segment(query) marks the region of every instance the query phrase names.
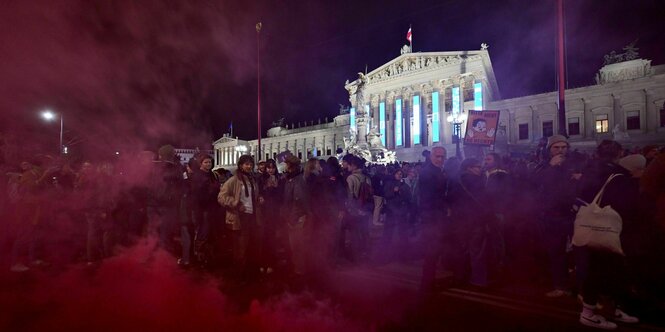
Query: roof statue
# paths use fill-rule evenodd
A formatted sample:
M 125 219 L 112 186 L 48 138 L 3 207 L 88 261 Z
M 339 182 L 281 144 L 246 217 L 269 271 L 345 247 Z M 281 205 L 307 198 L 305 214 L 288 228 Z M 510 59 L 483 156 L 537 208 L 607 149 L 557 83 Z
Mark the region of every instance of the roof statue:
M 401 49 L 400 52 L 400 54 L 403 54 L 412 53 L 412 50 L 410 46 L 405 44 Z
M 277 120 L 273 122 L 272 121 L 272 126 L 275 127 L 284 127 L 285 118 L 283 117 L 282 117 Z
M 481 43 L 481 50 L 486 50 L 484 51 L 488 50 L 489 46 L 487 43 Z
M 637 59 L 640 57 L 638 52 L 639 48 L 635 47 L 638 40 L 636 40 L 629 44 L 623 47 L 624 53 L 617 54 L 616 51 L 612 51 L 604 56 L 604 65 L 608 65 Z

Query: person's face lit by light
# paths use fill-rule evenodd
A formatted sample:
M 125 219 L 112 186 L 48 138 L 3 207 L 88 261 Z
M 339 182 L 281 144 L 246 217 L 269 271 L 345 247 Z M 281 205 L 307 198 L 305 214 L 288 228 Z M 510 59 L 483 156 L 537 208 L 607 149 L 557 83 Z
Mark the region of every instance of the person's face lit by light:
M 446 150 L 441 147 L 437 147 L 432 150 L 430 158 L 433 165 L 437 167 L 442 168 L 445 160 L 446 158 Z
M 205 158 L 201 164 L 201 170 L 205 171 L 209 171 L 211 170 L 213 165 L 212 164 L 212 160 L 207 158 L 206 159 Z
M 250 173 L 253 169 L 254 165 L 252 162 L 246 162 L 242 164 L 241 167 L 242 172 L 246 173 Z
M 553 144 L 550 148 L 550 152 L 551 156 L 561 155 L 565 155 L 567 152 L 569 147 L 567 143 L 565 142 L 560 142 Z

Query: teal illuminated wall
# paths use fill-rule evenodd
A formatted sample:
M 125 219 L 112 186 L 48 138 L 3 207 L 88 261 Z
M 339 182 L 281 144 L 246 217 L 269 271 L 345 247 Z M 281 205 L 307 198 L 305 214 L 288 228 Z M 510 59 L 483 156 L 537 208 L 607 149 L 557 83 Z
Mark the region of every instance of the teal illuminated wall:
M 432 93 L 432 142 L 436 143 L 440 141 L 440 124 L 439 101 L 439 93 L 440 92 L 436 91 Z
M 413 121 L 411 129 L 412 134 L 413 138 L 413 144 L 420 144 L 420 129 L 421 125 L 420 116 L 420 96 L 416 96 L 418 95 L 412 97 L 413 103 Z
M 402 136 L 402 101 L 401 99 L 397 99 L 395 103 L 396 112 L 395 123 L 395 145 L 397 146 L 401 146 L 403 145 Z

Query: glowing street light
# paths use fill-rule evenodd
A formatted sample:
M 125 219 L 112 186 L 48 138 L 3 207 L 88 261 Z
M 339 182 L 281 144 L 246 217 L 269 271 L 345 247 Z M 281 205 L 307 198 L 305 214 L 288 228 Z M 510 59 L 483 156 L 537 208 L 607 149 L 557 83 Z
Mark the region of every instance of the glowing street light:
M 60 130 L 59 141 L 59 145 L 58 149 L 60 154 L 64 153 L 68 153 L 67 152 L 65 148 L 63 148 L 63 136 L 64 122 L 63 115 L 59 113 L 60 121 Z M 46 110 L 41 113 L 41 114 L 44 119 L 48 121 L 53 121 L 58 115 L 50 110 Z
M 456 145 L 456 156 L 461 159 L 460 139 L 461 141 L 461 129 L 462 125 L 467 119 L 467 114 L 463 113 L 455 113 L 448 116 L 446 121 L 453 124 L 453 140 Z

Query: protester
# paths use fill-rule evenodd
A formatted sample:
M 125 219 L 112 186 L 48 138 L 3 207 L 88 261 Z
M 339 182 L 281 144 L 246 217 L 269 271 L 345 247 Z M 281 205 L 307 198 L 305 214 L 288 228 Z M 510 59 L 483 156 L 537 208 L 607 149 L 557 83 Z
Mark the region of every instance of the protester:
M 624 257 L 616 253 L 587 246 L 575 246 L 575 251 L 578 279 L 580 283 L 583 306 L 579 320 L 583 325 L 606 329 L 614 329 L 618 326 L 613 322 L 636 323 L 640 320 L 625 313 L 620 305 L 625 305 L 629 296 L 629 290 L 628 277 Z M 591 202 L 602 189 L 599 203 L 599 207 L 611 206 L 621 217 L 623 224 L 629 225 L 639 209 L 639 187 L 629 171 L 618 164 L 623 152 L 622 146 L 615 141 L 603 140 L 597 148 L 598 162 L 593 169 L 586 172 L 585 187 L 582 196 L 584 201 Z M 611 322 L 595 312 L 601 292 L 612 297 L 617 303 Z M 626 165 L 634 162 L 625 160 Z
M 346 185 L 347 191 L 345 203 L 345 226 L 341 231 L 343 239 L 345 230 L 348 230 L 351 236 L 350 260 L 355 261 L 367 259 L 368 252 L 369 218 L 374 210 L 372 189 L 370 178 L 363 173 L 364 161 L 359 157 L 348 155 L 343 160 L 347 166 L 347 171 L 349 175 L 346 178 Z
M 424 259 L 421 282 L 421 291 L 430 292 L 434 289 L 437 263 L 444 250 L 443 246 L 452 246 L 450 239 L 453 232 L 448 213 L 448 203 L 446 195 L 449 183 L 443 169 L 446 158 L 446 150 L 442 147 L 433 147 L 429 159 L 419 173 L 418 183 L 419 211 L 421 215 L 422 225 L 421 236 L 424 249 Z M 450 267 L 454 266 L 451 259 L 447 259 L 445 263 Z
M 293 273 L 299 277 L 305 274 L 305 261 L 306 255 L 305 251 L 306 235 L 306 227 L 309 228 L 312 221 L 310 212 L 308 187 L 301 166 L 301 160 L 295 156 L 291 155 L 286 158 L 285 162 L 287 167 L 284 187 L 284 191 L 281 209 L 281 213 L 286 225 L 290 250 L 291 261 L 293 266 Z M 308 175 L 313 176 L 314 168 L 319 164 L 315 162 L 308 167 Z
M 382 241 L 383 245 L 382 252 L 378 254 L 385 258 L 383 259 L 389 260 L 396 257 L 402 260 L 408 258 L 408 215 L 411 210 L 412 199 L 411 188 L 404 182 L 402 170 L 398 169 L 393 172 L 392 179 L 384 181 L 384 186 L 383 191 L 385 199 L 386 219 L 383 231 Z M 393 248 L 393 238 L 397 231 L 398 245 Z
M 280 175 L 277 168 L 276 162 L 272 159 L 268 159 L 265 163 L 266 171 L 259 179 L 258 185 L 261 199 L 265 202 L 260 206 L 262 218 L 261 222 L 263 231 L 262 238 L 261 266 L 260 270 L 268 274 L 272 273 L 276 265 L 277 235 L 278 228 L 282 226 L 280 214 L 275 212 L 279 211 L 282 204 L 283 194 L 284 193 L 283 184 L 280 180 Z
M 254 279 L 259 271 L 259 256 L 260 251 L 259 232 L 259 227 L 257 223 L 257 218 L 259 199 L 258 187 L 253 176 L 254 160 L 250 155 L 242 155 L 238 160 L 236 173 L 227 181 L 222 186 L 218 196 L 218 202 L 226 208 L 226 226 L 232 230 L 233 250 L 233 257 L 236 275 L 243 281 Z
M 570 288 L 568 280 L 567 249 L 567 243 L 572 235 L 574 218 L 572 207 L 575 202 L 581 174 L 575 170 L 568 156 L 569 144 L 566 138 L 561 135 L 555 135 L 548 138 L 546 149 L 547 157 L 538 167 L 535 173 L 534 181 L 537 185 L 537 194 L 541 206 L 539 214 L 542 242 L 548 255 L 551 279 L 553 290 L 547 293 L 547 297 L 558 297 L 570 295 Z
M 196 229 L 194 239 L 194 252 L 199 262 L 203 264 L 212 259 L 212 252 L 213 246 L 210 242 L 211 234 L 216 234 L 217 225 L 218 209 L 217 196 L 219 192 L 220 183 L 216 175 L 212 170 L 213 162 L 212 157 L 208 155 L 202 154 L 196 157 L 200 168 L 192 170 L 191 181 L 191 187 L 193 218 Z

